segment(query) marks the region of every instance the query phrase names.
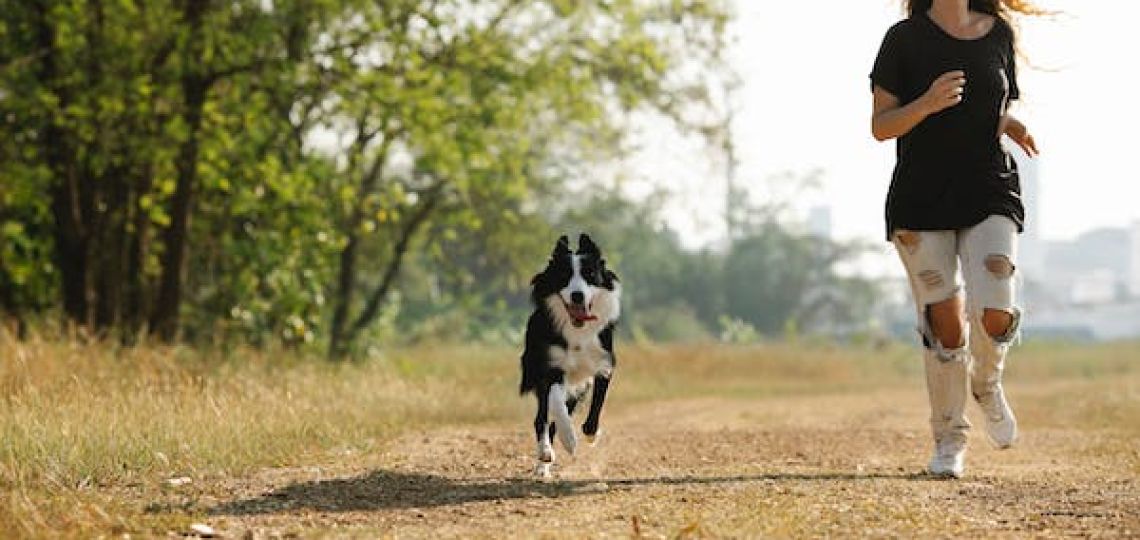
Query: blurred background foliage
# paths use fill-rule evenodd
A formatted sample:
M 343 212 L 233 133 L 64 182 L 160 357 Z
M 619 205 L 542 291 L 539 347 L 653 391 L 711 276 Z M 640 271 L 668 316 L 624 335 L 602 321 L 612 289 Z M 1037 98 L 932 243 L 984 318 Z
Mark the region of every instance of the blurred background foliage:
M 732 237 L 701 250 L 687 249 L 663 221 L 663 197 L 630 198 L 610 173 L 633 148 L 634 119 L 650 114 L 706 141 L 708 152 L 734 151 L 717 101 L 731 88 L 732 75 L 722 60 L 728 11 L 720 2 L 693 0 L 0 0 L 0 314 L 12 337 L 33 330 L 135 343 L 145 339 L 212 347 L 246 344 L 314 349 L 338 358 L 366 352 L 370 347 L 427 340 L 518 342 L 528 308 L 528 280 L 542 267 L 557 234 L 588 231 L 599 241 L 626 286 L 624 333 L 640 339 L 752 341 L 801 333 L 850 334 L 865 332 L 876 295 L 873 282 L 842 276 L 838 269 L 865 248 L 814 237 L 781 215 L 778 200 L 761 208 L 733 208 Z

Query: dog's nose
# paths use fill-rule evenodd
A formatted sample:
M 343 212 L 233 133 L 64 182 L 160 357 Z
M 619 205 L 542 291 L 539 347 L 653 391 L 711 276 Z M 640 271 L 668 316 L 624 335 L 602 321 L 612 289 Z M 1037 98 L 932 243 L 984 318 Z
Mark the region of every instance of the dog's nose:
M 580 291 L 573 291 L 570 296 L 571 296 L 571 301 L 575 304 L 584 304 L 584 293 Z

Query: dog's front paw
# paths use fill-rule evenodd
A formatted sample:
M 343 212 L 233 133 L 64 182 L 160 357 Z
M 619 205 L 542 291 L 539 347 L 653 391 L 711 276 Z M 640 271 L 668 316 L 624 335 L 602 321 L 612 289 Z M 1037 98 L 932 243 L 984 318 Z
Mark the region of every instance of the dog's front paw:
M 601 428 L 596 428 L 593 433 L 589 433 L 584 431 L 584 436 L 587 443 L 591 446 L 596 446 L 601 438 L 602 432 Z
M 545 444 L 539 443 L 537 450 L 537 458 L 540 463 L 550 464 L 554 462 L 555 458 L 553 447 L 549 444 Z
M 534 472 L 535 476 L 541 479 L 548 479 L 552 477 L 552 463 L 548 462 L 539 462 L 536 466 Z

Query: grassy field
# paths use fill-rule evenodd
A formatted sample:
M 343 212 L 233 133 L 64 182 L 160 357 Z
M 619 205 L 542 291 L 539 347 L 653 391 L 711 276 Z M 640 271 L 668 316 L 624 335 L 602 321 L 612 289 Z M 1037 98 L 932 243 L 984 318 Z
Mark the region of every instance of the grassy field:
M 529 478 L 531 400 L 517 397 L 516 350 L 449 346 L 396 350 L 365 362 L 334 365 L 293 355 L 246 351 L 208 356 L 177 348 L 143 347 L 133 349 L 36 341 L 17 343 L 0 335 L 0 536 L 155 536 L 188 532 L 193 523 L 208 523 L 227 536 L 529 536 L 787 536 L 839 534 L 897 535 L 965 531 L 1014 536 L 1056 533 L 1101 536 L 1140 536 L 1140 449 L 1140 344 L 1097 345 L 1029 344 L 1016 350 L 1006 377 L 1025 435 L 1017 450 L 1001 453 L 985 448 L 975 428 L 967 480 L 939 483 L 918 476 L 927 453 L 926 413 L 918 352 L 901 344 L 876 350 L 822 345 L 619 347 L 619 368 L 604 422 L 607 442 L 562 461 L 555 481 L 537 482 Z M 592 516 L 597 525 L 575 525 L 575 515 Z

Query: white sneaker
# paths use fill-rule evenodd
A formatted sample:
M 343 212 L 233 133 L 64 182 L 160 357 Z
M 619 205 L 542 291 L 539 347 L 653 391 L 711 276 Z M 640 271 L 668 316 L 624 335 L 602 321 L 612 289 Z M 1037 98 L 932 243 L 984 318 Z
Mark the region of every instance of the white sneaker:
M 980 392 L 975 391 L 974 396 L 983 411 L 986 422 L 986 432 L 989 439 L 994 445 L 1001 449 L 1011 448 L 1017 437 L 1017 422 L 1012 410 L 1005 398 L 1002 386 L 999 382 L 991 385 L 987 388 L 983 388 Z
M 965 414 L 969 393 L 969 382 L 968 375 L 971 359 L 965 350 L 946 351 L 952 354 L 944 360 L 941 353 L 928 350 L 924 355 L 928 390 L 931 408 L 931 426 L 935 447 L 935 453 L 928 466 L 929 472 L 935 476 L 961 478 L 964 471 L 964 457 L 967 444 L 967 431 L 971 426 Z
M 929 473 L 935 476 L 953 478 L 957 479 L 962 477 L 964 473 L 965 442 L 947 440 L 938 443 L 936 446 L 936 451 L 928 465 L 928 469 Z

